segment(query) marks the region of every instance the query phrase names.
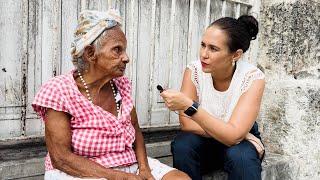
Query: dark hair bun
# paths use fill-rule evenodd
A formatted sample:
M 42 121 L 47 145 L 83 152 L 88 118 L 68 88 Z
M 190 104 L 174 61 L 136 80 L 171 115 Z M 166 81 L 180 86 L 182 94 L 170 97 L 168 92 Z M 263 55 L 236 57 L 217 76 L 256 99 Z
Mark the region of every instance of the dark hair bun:
M 251 36 L 251 40 L 257 39 L 256 38 L 256 37 L 258 33 L 258 22 L 253 16 L 247 15 L 243 15 L 241 16 L 237 19 L 240 24 L 241 22 L 241 25 L 245 26 L 248 31 L 249 35 Z

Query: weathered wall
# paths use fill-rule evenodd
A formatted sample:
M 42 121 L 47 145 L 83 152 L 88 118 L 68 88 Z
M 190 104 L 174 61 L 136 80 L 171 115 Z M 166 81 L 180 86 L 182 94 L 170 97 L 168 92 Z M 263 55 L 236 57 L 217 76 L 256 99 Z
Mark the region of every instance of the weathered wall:
M 264 71 L 266 75 L 267 84 L 260 116 L 260 125 L 266 144 L 268 150 L 274 152 L 291 156 L 292 160 L 292 179 L 320 179 L 320 22 L 320 0 L 282 0 L 278 1 L 264 0 L 262 4 L 261 14 L 260 49 L 258 64 Z
M 178 127 L 178 115 L 166 109 L 156 88 L 158 84 L 179 90 L 183 72 L 187 63 L 197 59 L 201 36 L 206 26 L 212 21 L 223 16 L 232 16 L 237 17 L 248 12 L 257 14 L 261 0 L 135 0 L 0 0 L 0 122 L 0 140 L 6 140 L 16 138 L 20 139 L 43 135 L 45 125 L 38 118 L 31 106 L 35 94 L 41 85 L 53 76 L 68 72 L 73 68 L 69 50 L 78 16 L 81 10 L 90 9 L 105 11 L 110 8 L 118 9 L 123 19 L 122 27 L 128 40 L 128 46 L 127 51 L 131 61 L 128 65 L 126 73 L 132 81 L 133 87 L 133 96 L 139 118 L 140 126 L 144 128 Z M 252 46 L 247 59 L 255 59 L 258 47 L 256 40 Z

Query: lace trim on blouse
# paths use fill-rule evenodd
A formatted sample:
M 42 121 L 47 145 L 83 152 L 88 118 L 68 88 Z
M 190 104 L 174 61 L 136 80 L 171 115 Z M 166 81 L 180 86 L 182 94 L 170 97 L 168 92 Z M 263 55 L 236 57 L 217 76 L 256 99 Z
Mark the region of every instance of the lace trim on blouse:
M 191 71 L 191 80 L 195 86 L 196 88 L 198 98 L 199 96 L 200 98 L 199 94 L 200 90 L 199 81 L 199 72 L 198 68 L 197 68 L 195 63 L 191 63 L 187 65 L 187 69 L 188 67 Z
M 256 69 L 251 71 L 250 71 L 245 74 L 245 78 L 242 80 L 241 87 L 241 94 L 247 91 L 250 87 L 254 80 L 263 79 L 264 79 L 265 76 L 260 70 Z
M 260 79 L 264 79 L 265 77 L 264 73 L 256 67 L 244 61 L 237 63 L 237 68 L 234 75 L 229 87 L 227 91 L 223 92 L 213 91 L 212 85 L 211 81 L 207 79 L 206 73 L 202 72 L 201 65 L 199 61 L 195 61 L 190 63 L 187 67 L 191 70 L 191 80 L 196 87 L 197 95 L 202 106 L 204 108 L 211 114 L 227 122 L 231 116 L 232 113 L 241 95 L 249 89 L 254 81 Z

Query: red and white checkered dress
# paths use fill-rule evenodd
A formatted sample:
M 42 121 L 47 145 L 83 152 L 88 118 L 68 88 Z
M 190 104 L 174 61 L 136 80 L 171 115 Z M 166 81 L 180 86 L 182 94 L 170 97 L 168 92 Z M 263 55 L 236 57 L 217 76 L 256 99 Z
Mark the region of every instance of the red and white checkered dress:
M 133 107 L 133 104 L 131 96 L 131 84 L 127 77 L 122 76 L 113 80 L 119 91 L 122 98 L 121 111 L 121 115 L 118 120 L 113 114 L 106 111 L 100 107 L 93 104 L 82 95 L 79 90 L 73 77 L 74 70 L 67 74 L 54 77 L 43 85 L 42 86 L 36 95 L 32 105 L 37 114 L 41 117 L 42 120 L 46 121 L 46 115 L 47 108 L 65 112 L 72 116 L 70 123 L 72 136 L 72 149 L 75 154 L 86 157 L 106 167 L 113 167 L 130 165 L 136 162 L 136 157 L 132 145 L 135 139 L 135 130 L 131 123 L 131 118 L 130 113 Z M 49 154 L 47 154 L 45 164 L 46 170 L 50 170 L 54 169 L 51 163 Z

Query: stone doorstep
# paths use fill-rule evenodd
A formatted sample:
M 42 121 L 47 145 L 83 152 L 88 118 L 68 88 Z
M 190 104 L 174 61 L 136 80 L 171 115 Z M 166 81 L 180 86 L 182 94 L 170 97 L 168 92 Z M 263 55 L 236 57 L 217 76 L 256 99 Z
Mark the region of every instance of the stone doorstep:
M 38 158 L 34 158 L 19 160 L 5 161 L 7 162 L 0 162 L 0 179 L 12 179 L 28 177 L 32 178 L 40 175 L 43 176 L 44 170 L 44 157 L 40 157 Z M 43 177 L 39 177 L 42 178 L 43 180 Z
M 9 179 L 32 180 L 43 179 L 44 167 L 44 156 L 40 157 L 35 157 L 22 159 L 18 159 L 10 161 L 0 162 L 0 179 Z M 267 153 L 263 165 L 262 180 L 277 180 L 288 179 L 290 170 L 289 169 L 289 164 L 288 157 L 283 156 L 277 154 Z M 170 141 L 162 141 L 164 142 L 150 143 L 146 144 L 147 152 L 150 157 L 153 157 L 158 159 L 162 162 L 171 166 L 172 166 L 172 158 L 170 150 Z M 227 174 L 222 171 L 218 171 L 211 174 L 205 175 L 204 178 L 206 180 L 227 180 Z
M 262 180 L 283 180 L 290 179 L 290 174 L 289 157 L 282 155 L 271 153 L 266 153 L 266 155 L 262 165 L 263 169 L 262 174 Z M 147 152 L 150 157 L 155 157 L 163 163 L 164 163 L 171 166 L 173 165 L 171 153 L 170 148 L 170 141 L 167 141 L 163 142 L 146 144 Z M 203 177 L 204 180 L 227 180 L 227 173 L 222 171 L 223 170 L 219 170 L 208 174 L 204 176 Z

